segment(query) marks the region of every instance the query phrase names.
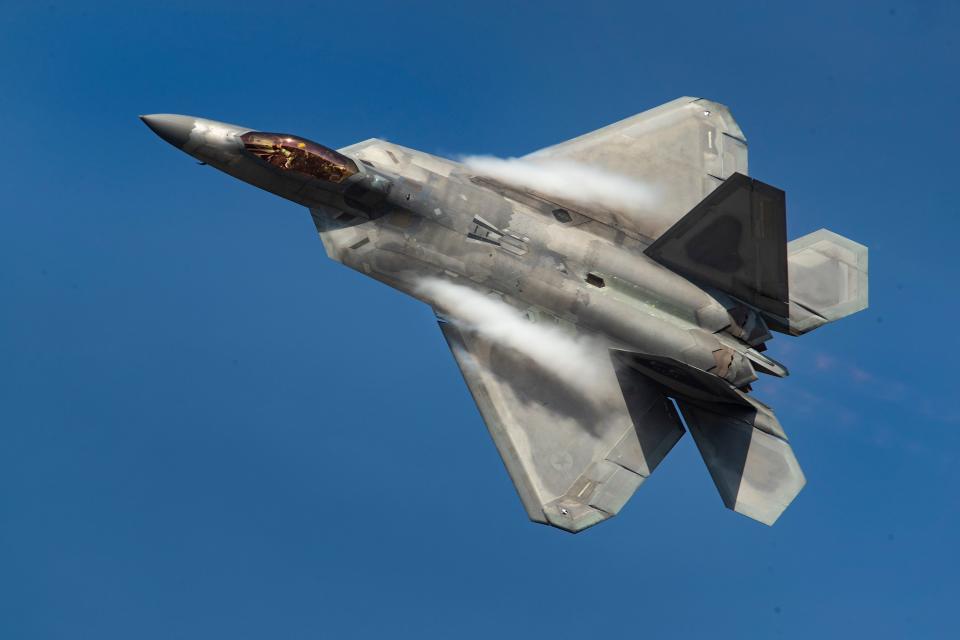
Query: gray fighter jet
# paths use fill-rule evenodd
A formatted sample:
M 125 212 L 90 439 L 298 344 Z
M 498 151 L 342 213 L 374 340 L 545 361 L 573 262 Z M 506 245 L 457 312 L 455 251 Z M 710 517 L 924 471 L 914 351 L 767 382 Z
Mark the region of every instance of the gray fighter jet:
M 772 410 L 749 393 L 758 373 L 785 378 L 787 369 L 763 353 L 772 331 L 797 336 L 867 307 L 867 247 L 823 229 L 787 243 L 784 192 L 747 176 L 747 140 L 727 108 L 713 101 L 685 97 L 568 141 L 511 161 L 477 157 L 460 163 L 374 138 L 336 151 L 296 135 L 267 132 L 189 116 L 152 114 L 141 118 L 161 138 L 207 165 L 308 208 L 329 257 L 431 305 L 530 519 L 575 533 L 615 515 L 689 428 L 725 506 L 768 525 L 774 523 L 806 483 L 784 431 Z

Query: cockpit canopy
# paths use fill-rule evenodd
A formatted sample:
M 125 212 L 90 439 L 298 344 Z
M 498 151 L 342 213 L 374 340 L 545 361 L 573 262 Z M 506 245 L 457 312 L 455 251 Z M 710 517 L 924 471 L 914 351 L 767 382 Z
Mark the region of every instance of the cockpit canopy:
M 334 183 L 340 183 L 358 172 L 358 167 L 353 160 L 333 150 L 308 140 L 287 134 L 262 132 L 249 132 L 241 136 L 246 150 L 274 167 L 287 171 L 294 171 L 326 181 Z

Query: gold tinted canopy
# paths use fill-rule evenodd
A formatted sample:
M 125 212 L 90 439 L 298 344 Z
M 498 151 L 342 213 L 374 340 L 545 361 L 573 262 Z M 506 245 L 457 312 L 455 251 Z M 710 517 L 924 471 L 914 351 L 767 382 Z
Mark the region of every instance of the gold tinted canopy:
M 333 150 L 308 140 L 287 134 L 262 132 L 249 132 L 241 136 L 246 150 L 269 164 L 282 170 L 299 172 L 328 182 L 339 183 L 357 173 L 358 169 L 353 160 Z

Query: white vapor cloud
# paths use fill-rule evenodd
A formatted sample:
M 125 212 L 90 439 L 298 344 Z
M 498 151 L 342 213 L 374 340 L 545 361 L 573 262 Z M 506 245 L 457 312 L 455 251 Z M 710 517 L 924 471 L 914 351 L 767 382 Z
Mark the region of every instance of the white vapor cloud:
M 618 390 L 606 343 L 598 338 L 571 335 L 554 326 L 531 322 L 512 306 L 498 299 L 483 294 L 469 287 L 436 278 L 427 278 L 420 282 L 419 289 L 448 319 L 459 327 L 479 334 L 490 341 L 524 355 L 575 391 L 585 394 L 596 402 L 605 400 L 611 389 Z
M 628 176 L 600 169 L 590 165 L 562 159 L 528 157 L 503 159 L 490 156 L 468 156 L 463 159 L 464 164 L 478 174 L 515 187 L 525 188 L 537 193 L 589 207 L 599 205 L 607 209 L 634 215 L 650 212 L 658 201 L 654 189 Z

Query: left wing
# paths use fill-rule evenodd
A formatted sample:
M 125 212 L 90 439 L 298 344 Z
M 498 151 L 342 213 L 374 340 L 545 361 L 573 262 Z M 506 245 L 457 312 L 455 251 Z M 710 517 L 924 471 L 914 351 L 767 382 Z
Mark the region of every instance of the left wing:
M 673 405 L 667 400 L 660 385 L 618 364 L 617 355 L 609 354 L 609 368 L 582 383 L 591 390 L 587 394 L 521 354 L 467 328 L 442 319 L 439 323 L 531 520 L 576 532 L 616 515 L 640 484 L 647 478 L 684 432 Z

